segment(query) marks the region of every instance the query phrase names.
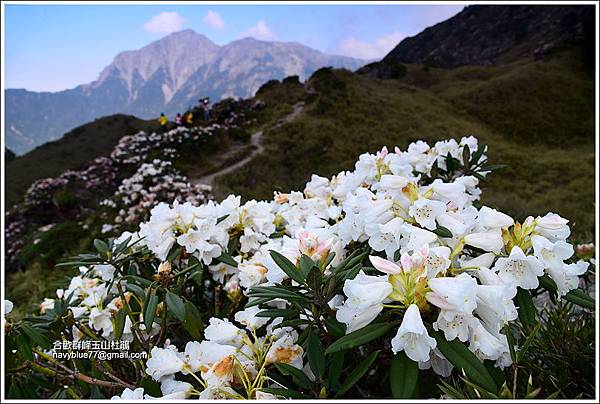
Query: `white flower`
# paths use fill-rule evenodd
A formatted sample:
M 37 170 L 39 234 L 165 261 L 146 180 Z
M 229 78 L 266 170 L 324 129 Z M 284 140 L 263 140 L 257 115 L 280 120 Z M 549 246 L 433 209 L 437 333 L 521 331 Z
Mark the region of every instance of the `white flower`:
M 477 307 L 475 312 L 485 323 L 489 329 L 498 332 L 510 321 L 515 320 L 518 316 L 517 310 L 512 300 L 516 295 L 517 291 L 516 287 L 511 284 L 504 284 L 500 285 L 477 285 Z
M 380 303 L 392 292 L 392 287 L 387 280 L 387 276 L 371 276 L 367 275 L 361 270 L 354 279 L 347 279 L 344 284 L 343 291 L 348 298 L 344 304 L 350 304 L 355 307 L 365 307 Z
M 564 264 L 558 268 L 553 266 L 548 268 L 548 274 L 553 279 L 557 286 L 560 297 L 566 294 L 570 291 L 577 288 L 579 283 L 578 275 L 581 275 L 586 272 L 589 265 L 589 263 L 581 260 L 576 263 L 570 264 Z
M 172 375 L 183 370 L 185 364 L 178 354 L 176 347 L 170 346 L 164 349 L 154 346 L 151 351 L 151 356 L 146 363 L 146 373 L 151 376 L 154 380 L 159 381 L 164 377 Z
M 477 355 L 481 359 L 497 360 L 506 352 L 509 350 L 507 341 L 505 336 L 501 334 L 497 337 L 492 334 L 479 322 L 476 326 L 473 327 L 469 341 L 469 349 Z
M 439 247 L 435 247 L 429 248 L 429 252 L 425 263 L 427 270 L 427 278 L 434 278 L 437 274 L 446 272 L 450 265 L 450 258 L 451 251 L 448 247 L 443 246 Z
M 434 372 L 439 375 L 443 377 L 449 377 L 452 371 L 453 366 L 443 355 L 438 348 L 432 349 L 432 355 L 430 357 L 429 361 L 422 362 L 421 360 L 418 365 L 419 369 L 424 370 L 431 368 L 433 368 Z
M 39 306 L 41 315 L 42 314 L 43 314 L 48 310 L 50 310 L 54 308 L 54 299 L 46 298 L 45 297 L 43 301 Z
M 5 315 L 10 313 L 13 309 L 13 304 L 10 300 L 6 300 L 5 298 L 4 303 L 4 313 Z
M 392 286 L 387 280 L 387 276 L 368 276 L 361 270 L 354 279 L 349 279 L 345 281 L 343 291 L 347 298 L 343 305 L 338 307 L 336 314 L 336 319 L 341 322 L 347 325 L 347 333 L 357 330 L 367 325 L 376 318 L 383 308 L 382 303 L 393 290 Z
M 94 306 L 91 310 L 89 317 L 89 324 L 93 329 L 98 331 L 103 330 L 102 335 L 107 338 L 113 331 L 113 326 L 112 317 L 110 311 L 106 310 L 101 310 Z
M 483 232 L 479 232 L 466 235 L 464 239 L 465 244 L 482 249 L 482 250 L 496 253 L 500 252 L 503 246 L 503 242 L 500 229 L 496 229 Z
M 554 241 L 561 240 L 565 240 L 570 234 L 570 229 L 568 225 L 568 220 L 563 218 L 557 214 L 549 212 L 543 217 L 538 217 L 535 221 L 536 225 L 535 229 L 538 233 L 547 238 Z
M 429 336 L 421 318 L 419 310 L 417 305 L 411 304 L 406 311 L 401 324 L 396 335 L 391 341 L 392 347 L 392 351 L 396 353 L 403 350 L 409 358 L 417 362 L 421 361 L 424 362 L 429 360 L 430 356 L 430 351 L 437 346 L 435 339 Z
M 462 273 L 455 277 L 446 277 L 429 279 L 428 283 L 430 288 L 442 301 L 438 299 L 430 293 L 427 295 L 427 299 L 435 305 L 445 310 L 451 310 L 469 314 L 474 310 L 477 305 L 476 295 L 477 291 L 477 283 L 475 279 L 466 273 Z
M 509 216 L 494 209 L 490 208 L 484 205 L 479 211 L 477 220 L 478 224 L 485 228 L 491 229 L 498 228 L 508 228 L 514 224 L 514 220 Z
M 107 282 L 113 279 L 116 269 L 113 265 L 107 264 L 103 264 L 105 265 L 96 265 L 92 266 L 92 268 L 97 275 L 100 276 L 103 281 Z
M 227 320 L 228 319 L 222 320 L 214 317 L 209 320 L 209 326 L 204 331 L 206 340 L 221 344 L 236 346 L 238 347 L 242 345 L 242 340 L 245 333 Z
M 379 314 L 383 308 L 382 304 L 377 304 L 360 308 L 353 306 L 344 304 L 344 305 L 338 307 L 336 314 L 336 318 L 338 321 L 347 325 L 346 334 L 347 334 L 362 328 L 371 323 Z
M 419 198 L 409 209 L 409 213 L 416 221 L 420 225 L 430 230 L 435 230 L 437 226 L 436 221 L 435 221 L 437 217 L 446 212 L 446 205 L 445 203 L 424 198 Z
M 526 256 L 519 246 L 514 246 L 511 251 L 509 257 L 503 257 L 498 259 L 493 269 L 498 272 L 499 277 L 506 283 L 512 283 L 524 289 L 533 289 L 537 288 L 539 284 L 538 277 L 543 275 L 544 268 L 541 262 L 535 256 Z
M 145 398 L 144 393 L 144 388 L 141 387 L 134 390 L 127 388 L 123 391 L 121 395 L 116 395 L 111 398 L 111 400 L 126 400 L 133 401 L 142 400 Z
M 260 284 L 265 280 L 266 276 L 268 270 L 262 265 L 254 264 L 246 262 L 243 262 L 238 265 L 239 274 L 238 272 L 239 282 L 240 286 L 247 289 L 253 286 L 256 286 Z
M 295 334 L 285 333 L 279 337 L 270 347 L 265 358 L 267 363 L 283 363 L 288 364 L 302 370 L 302 357 L 304 352 L 302 346 L 295 344 L 297 338 Z
M 437 321 L 433 323 L 434 330 L 442 330 L 446 339 L 449 341 L 453 340 L 458 337 L 460 341 L 464 342 L 467 341 L 469 334 L 469 328 L 472 323 L 474 318 L 472 314 L 448 310 L 441 310 Z
M 244 234 L 240 237 L 240 241 L 241 245 L 240 251 L 244 253 L 259 249 L 263 242 L 267 241 L 267 236 L 261 233 L 253 231 L 251 228 L 246 227 L 244 230 Z
M 194 387 L 190 383 L 174 380 L 176 379 L 167 379 L 162 382 L 160 387 L 163 397 L 169 395 L 173 399 L 175 398 L 175 394 L 178 393 L 181 399 L 189 397 Z
M 242 324 L 252 331 L 263 326 L 269 321 L 269 317 L 259 317 L 255 316 L 262 310 L 258 306 L 254 306 L 241 311 L 236 312 L 234 317 L 236 321 Z
M 561 240 L 554 243 L 541 236 L 533 235 L 531 238 L 535 256 L 539 259 L 546 268 L 551 269 L 549 268 L 558 269 L 563 267 L 563 261 L 571 257 L 574 253 L 573 246 Z

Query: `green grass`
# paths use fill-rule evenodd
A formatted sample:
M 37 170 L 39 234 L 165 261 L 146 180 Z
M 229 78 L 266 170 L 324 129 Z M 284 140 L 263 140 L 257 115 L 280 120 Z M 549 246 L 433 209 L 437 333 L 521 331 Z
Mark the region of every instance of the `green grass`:
M 146 121 L 127 115 L 112 115 L 94 121 L 74 129 L 59 140 L 47 143 L 23 155 L 13 159 L 7 163 L 5 168 L 6 190 L 5 200 L 8 207 L 19 201 L 29 186 L 38 179 L 57 176 L 67 170 L 80 168 L 96 157 L 108 156 L 120 139 L 124 136 L 136 133 L 142 130 L 147 131 L 156 130 L 158 125 L 154 120 Z
M 528 60 L 497 67 L 468 67 L 446 70 L 409 66 L 406 75 L 398 80 L 376 80 L 342 70 L 317 72 L 307 85 L 315 94 L 304 93 L 308 104 L 303 113 L 295 120 L 278 129 L 266 131 L 262 141 L 266 151 L 241 169 L 217 180 L 217 190 L 220 196 L 232 191 L 248 199 L 271 198 L 274 190 L 286 191 L 302 188 L 313 173 L 328 177 L 342 170 L 352 169 L 360 153 L 376 151 L 383 146 L 405 148 L 410 142 L 420 139 L 430 142 L 472 134 L 489 146 L 490 162 L 508 164 L 508 168 L 495 172 L 485 186 L 483 202 L 519 218 L 553 211 L 571 220 L 575 237 L 581 240 L 593 239 L 594 230 L 594 80 L 575 51 L 570 50 L 541 61 Z M 266 115 L 281 107 L 281 100 L 267 102 Z M 267 99 L 270 91 L 283 91 L 274 86 L 256 97 Z

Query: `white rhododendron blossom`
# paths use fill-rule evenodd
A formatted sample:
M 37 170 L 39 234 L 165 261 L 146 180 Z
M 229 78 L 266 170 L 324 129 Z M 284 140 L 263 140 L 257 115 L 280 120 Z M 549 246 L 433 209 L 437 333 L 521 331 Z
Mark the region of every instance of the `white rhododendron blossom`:
M 144 373 L 159 385 L 164 398 L 276 398 L 264 388 L 285 388 L 266 374 L 274 368 L 294 374 L 290 367 L 303 371 L 311 382 L 319 380 L 304 351 L 314 330 L 328 334 L 328 344 L 346 334 L 383 324 L 391 324 L 385 348 L 447 378 L 454 367 L 443 355 L 445 340 L 465 344 L 475 356 L 503 368 L 512 364 L 505 326 L 518 318 L 515 296 L 542 285 L 554 282 L 559 299 L 578 287 L 579 278 L 590 264 L 573 260 L 574 247 L 566 241 L 570 233 L 568 221 L 556 214 L 527 218 L 521 223 L 494 208 L 481 205 L 479 184 L 487 171 L 450 170 L 449 155 L 454 165 L 471 155 L 470 165 L 486 162 L 485 150 L 474 137 L 428 144 L 422 141 L 411 143 L 406 150 L 384 148 L 375 154 L 361 154 L 353 169 L 327 178 L 313 175 L 302 192 L 276 193 L 272 201 L 243 201 L 232 194 L 221 202 L 210 201 L 198 206 L 185 199 L 152 203 L 149 217 L 136 232 L 128 232 L 113 240 L 102 255 L 119 259 L 82 266 L 65 290 L 41 304 L 45 313 L 64 307 L 79 322 L 106 340 L 145 341 L 150 356 L 145 362 Z M 145 166 L 119 188 L 126 193 L 132 190 L 143 198 L 140 178 L 166 167 L 158 162 Z M 126 390 L 112 399 L 154 399 L 140 388 Z M 211 313 L 196 313 L 198 303 L 210 307 Z M 180 332 L 170 334 L 172 324 L 182 324 Z

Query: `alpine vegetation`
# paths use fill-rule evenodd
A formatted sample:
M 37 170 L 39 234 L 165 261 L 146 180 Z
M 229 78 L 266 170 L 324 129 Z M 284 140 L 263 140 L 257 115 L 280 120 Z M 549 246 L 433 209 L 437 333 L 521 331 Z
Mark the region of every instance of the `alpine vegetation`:
M 353 171 L 343 171 L 329 179 L 314 174 L 302 192 L 276 193 L 271 201 L 243 201 L 233 194 L 218 203 L 203 195 L 196 206 L 192 198 L 169 195 L 172 204 L 145 199 L 144 178 L 171 168 L 159 160 L 141 165 L 132 177 L 124 180 L 113 197 L 103 202 L 108 206 L 123 206 L 118 221 L 135 222 L 151 206 L 149 218 L 134 232 L 126 232 L 114 239 L 94 241 L 96 252 L 80 255 L 60 265 L 80 268 L 68 287 L 40 304 L 40 314 L 14 323 L 6 316 L 8 366 L 46 382 L 41 389 L 48 389 L 52 379 L 77 381 L 54 390 L 54 397 L 133 399 L 175 399 L 364 398 L 360 384 L 367 378 L 388 379 L 394 398 L 420 397 L 419 385 L 432 377 L 446 396 L 451 392 L 450 380 L 459 376 L 481 398 L 514 397 L 518 373 L 510 373 L 513 364 L 519 362 L 539 327 L 536 307 L 542 292 L 593 310 L 596 302 L 578 287 L 580 276 L 590 269 L 590 261 L 575 259 L 568 220 L 552 213 L 519 221 L 479 202 L 481 181 L 501 166 L 488 165 L 486 148 L 472 136 L 429 144 L 419 140 L 404 150 L 382 150 L 360 156 Z M 129 351 L 117 351 L 110 362 L 68 354 L 92 353 L 96 343 L 111 348 L 126 342 Z M 536 396 L 528 387 L 527 398 Z M 186 195 L 195 190 L 184 186 Z

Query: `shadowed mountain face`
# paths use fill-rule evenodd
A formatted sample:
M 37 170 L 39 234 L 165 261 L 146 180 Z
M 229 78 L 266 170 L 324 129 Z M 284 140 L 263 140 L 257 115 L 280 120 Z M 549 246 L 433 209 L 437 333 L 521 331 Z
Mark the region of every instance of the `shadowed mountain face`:
M 451 68 L 466 65 L 490 65 L 507 63 L 529 56 L 539 57 L 562 46 L 581 42 L 593 52 L 594 44 L 594 6 L 504 5 L 475 5 L 467 7 L 457 15 L 425 30 L 414 37 L 406 38 L 399 44 L 384 58 L 382 62 L 424 63 L 434 67 Z
M 56 139 L 69 130 L 96 118 L 116 113 L 132 114 L 144 118 L 152 118 L 163 112 L 171 116 L 195 104 L 201 96 L 210 96 L 214 101 L 227 97 L 250 97 L 265 82 L 271 79 L 281 79 L 290 75 L 299 75 L 302 80 L 320 67 L 327 66 L 342 67 L 354 70 L 364 64 L 362 60 L 345 57 L 328 55 L 296 43 L 268 42 L 247 38 L 232 42 L 224 46 L 218 46 L 202 35 L 189 29 L 169 35 L 138 50 L 122 52 L 116 56 L 113 62 L 102 71 L 96 81 L 60 92 L 33 92 L 21 89 L 6 89 L 6 141 L 9 148 L 20 154 L 48 141 Z

